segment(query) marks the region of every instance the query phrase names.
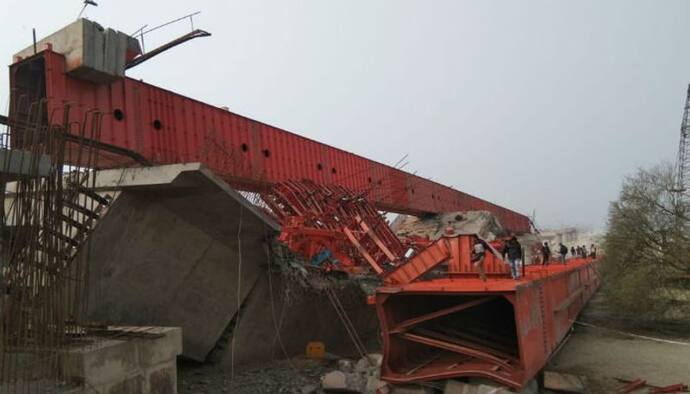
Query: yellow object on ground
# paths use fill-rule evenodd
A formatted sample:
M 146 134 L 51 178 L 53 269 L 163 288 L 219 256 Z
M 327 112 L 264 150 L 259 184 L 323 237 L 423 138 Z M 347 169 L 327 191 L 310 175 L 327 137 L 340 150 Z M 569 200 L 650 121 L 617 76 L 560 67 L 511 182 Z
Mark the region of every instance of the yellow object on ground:
M 308 343 L 306 347 L 306 357 L 310 359 L 323 359 L 325 355 L 325 346 L 323 342 L 314 341 Z

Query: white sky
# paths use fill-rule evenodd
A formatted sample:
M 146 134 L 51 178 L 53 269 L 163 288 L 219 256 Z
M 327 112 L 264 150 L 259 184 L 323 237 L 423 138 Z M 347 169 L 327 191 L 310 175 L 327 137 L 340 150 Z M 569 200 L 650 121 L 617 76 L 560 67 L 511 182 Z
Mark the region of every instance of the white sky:
M 392 165 L 408 152 L 411 162 L 406 169 L 526 214 L 536 210 L 538 224 L 545 226 L 576 225 L 603 229 L 609 201 L 616 198 L 622 178 L 639 167 L 675 159 L 684 95 L 690 76 L 690 1 L 461 1 L 457 0 L 165 1 L 97 0 L 100 7 L 88 9 L 85 15 L 105 26 L 131 33 L 146 23 L 152 26 L 200 9 L 203 13 L 195 18 L 197 27 L 210 31 L 214 36 L 192 41 L 131 70 L 129 75 L 169 89 L 379 161 Z M 80 0 L 0 0 L 0 55 L 9 63 L 14 52 L 31 44 L 31 27 L 37 27 L 39 39 L 74 20 L 82 6 Z M 148 49 L 187 31 L 187 24 L 151 34 Z M 0 112 L 5 113 L 8 99 L 8 76 L 0 79 Z

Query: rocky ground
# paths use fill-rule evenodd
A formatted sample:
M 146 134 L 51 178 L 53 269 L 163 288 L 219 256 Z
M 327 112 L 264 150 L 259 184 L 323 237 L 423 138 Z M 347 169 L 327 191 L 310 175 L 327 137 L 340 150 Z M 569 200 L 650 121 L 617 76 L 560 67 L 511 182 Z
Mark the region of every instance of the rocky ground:
M 316 361 L 299 358 L 288 360 L 277 360 L 270 363 L 259 365 L 238 367 L 234 374 L 218 366 L 193 363 L 178 363 L 178 393 L 183 394 L 202 394 L 221 393 L 254 394 L 283 393 L 290 394 L 314 393 L 321 388 L 321 377 L 332 369 L 337 367 L 336 361 Z

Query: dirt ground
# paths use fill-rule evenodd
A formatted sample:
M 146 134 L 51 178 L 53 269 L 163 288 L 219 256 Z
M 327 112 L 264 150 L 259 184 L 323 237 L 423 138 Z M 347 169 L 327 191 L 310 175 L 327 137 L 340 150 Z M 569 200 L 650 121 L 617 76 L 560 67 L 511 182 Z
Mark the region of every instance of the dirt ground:
M 222 393 L 245 394 L 267 394 L 271 393 L 286 394 L 316 393 L 320 388 L 320 377 L 329 371 L 337 368 L 336 362 L 327 360 L 321 361 L 314 361 L 301 358 L 296 358 L 289 360 L 278 360 L 265 364 L 238 367 L 233 377 L 229 370 L 223 371 L 220 367 L 212 365 L 186 362 L 178 363 L 178 394 L 209 394 Z
M 650 385 L 665 386 L 678 383 L 690 384 L 690 326 L 685 330 L 675 327 L 671 329 L 660 327 L 657 331 L 649 328 L 643 330 L 627 328 L 624 323 L 613 321 L 608 317 L 604 295 L 600 291 L 590 302 L 579 318 L 582 322 L 595 325 L 602 328 L 588 327 L 576 324 L 570 338 L 547 366 L 548 370 L 586 376 L 591 393 L 607 393 L 616 392 L 625 385 L 614 378 L 619 378 L 631 380 L 640 378 L 646 380 Z M 663 341 L 656 341 L 626 335 L 621 332 L 631 333 L 658 338 Z M 614 327 L 613 331 L 607 327 Z

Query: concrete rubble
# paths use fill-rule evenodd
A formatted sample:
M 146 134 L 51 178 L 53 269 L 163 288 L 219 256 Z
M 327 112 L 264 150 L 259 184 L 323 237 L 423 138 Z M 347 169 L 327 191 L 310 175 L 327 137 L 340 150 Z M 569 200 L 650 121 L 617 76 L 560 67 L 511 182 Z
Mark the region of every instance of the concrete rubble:
M 484 239 L 491 241 L 505 232 L 503 228 L 494 215 L 487 211 L 457 211 L 442 214 L 432 215 L 424 217 L 418 217 L 410 215 L 398 215 L 391 225 L 391 227 L 396 234 L 402 237 L 425 237 L 433 240 L 437 239 L 444 234 L 447 228 L 451 228 L 457 233 L 468 233 L 477 234 Z
M 321 382 L 322 389 L 327 392 L 345 392 L 374 394 L 388 392 L 388 385 L 380 380 L 380 368 L 383 357 L 379 354 L 369 354 L 367 357 L 363 357 L 356 361 L 348 359 L 342 359 L 337 362 L 337 370 L 330 371 L 323 376 Z

